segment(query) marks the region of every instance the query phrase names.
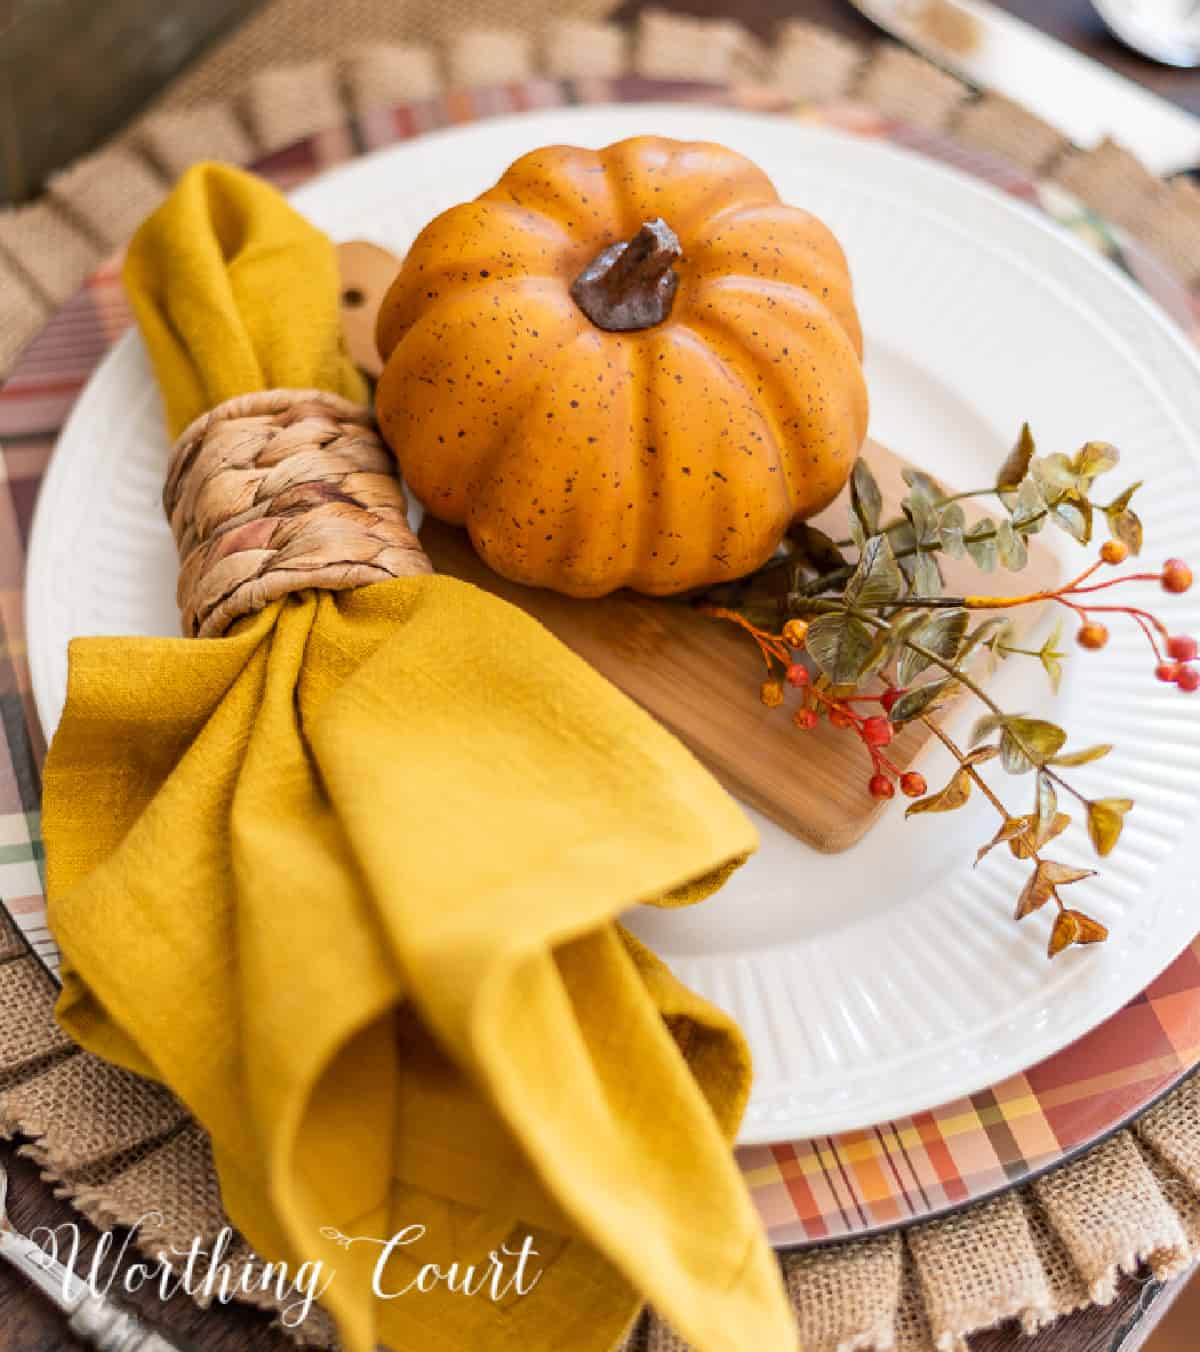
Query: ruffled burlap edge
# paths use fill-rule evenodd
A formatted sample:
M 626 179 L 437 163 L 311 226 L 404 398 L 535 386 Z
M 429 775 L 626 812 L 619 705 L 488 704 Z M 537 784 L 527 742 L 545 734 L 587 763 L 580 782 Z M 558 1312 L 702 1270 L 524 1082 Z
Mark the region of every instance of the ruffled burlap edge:
M 1200 1079 L 1194 1077 L 1136 1123 L 1072 1163 L 1000 1198 L 902 1232 L 781 1256 L 805 1352 L 966 1352 L 968 1335 L 1011 1319 L 1031 1333 L 1089 1305 L 1113 1300 L 1121 1276 L 1146 1268 L 1161 1280 L 1180 1275 L 1200 1256 Z M 7 919 L 0 915 L 0 1135 L 27 1138 L 21 1150 L 35 1160 L 56 1191 L 100 1228 L 134 1224 L 154 1211 L 163 1221 L 138 1231 L 139 1247 L 154 1255 L 161 1244 L 186 1249 L 195 1236 L 210 1245 L 226 1224 L 206 1135 L 167 1091 L 90 1056 L 72 1045 L 53 1021 L 54 985 Z M 671 1329 L 648 1312 L 630 1334 L 621 1352 L 687 1352 Z M 304 1344 L 332 1346 L 332 1325 L 318 1312 L 291 1335 Z M 249 1259 L 249 1250 L 240 1242 L 230 1259 Z M 254 1302 L 270 1310 L 273 1301 L 263 1294 Z
M 650 13 L 632 34 L 594 19 L 612 7 L 608 0 L 575 0 L 571 14 L 542 29 L 529 8 L 514 7 L 507 30 L 443 26 L 438 5 L 423 11 L 352 0 L 355 23 L 338 23 L 355 40 L 339 58 L 329 57 L 326 9 L 307 0 L 275 0 L 121 138 L 58 176 L 42 201 L 0 213 L 0 373 L 108 252 L 124 241 L 181 170 L 200 157 L 243 163 L 356 115 L 457 87 L 532 78 L 613 78 L 629 71 L 649 77 L 758 82 L 809 103 L 855 98 L 886 114 L 998 153 L 1027 171 L 1052 178 L 1150 244 L 1191 283 L 1200 282 L 1200 191 L 1188 182 L 1161 183 L 1117 145 L 1082 153 L 1028 112 L 993 95 L 980 95 L 908 52 L 887 43 L 866 50 L 812 24 L 787 23 L 766 47 L 737 24 Z M 1113 1299 L 1120 1276 L 1146 1265 L 1157 1278 L 1171 1278 L 1200 1256 L 1200 1080 L 1192 1080 L 1136 1124 L 1077 1161 L 1014 1193 L 907 1231 L 786 1256 L 782 1260 L 806 1352 L 964 1352 L 967 1335 L 1011 1318 L 1031 1332 L 1088 1305 Z M 213 1239 L 225 1224 L 206 1136 L 167 1092 L 96 1060 L 70 1044 L 52 1021 L 54 986 L 6 919 L 0 916 L 0 1133 L 18 1137 L 58 1192 L 99 1227 L 135 1223 L 150 1211 L 162 1213 L 163 1225 L 138 1232 L 143 1248 Z M 683 1344 L 649 1313 L 630 1334 L 625 1352 L 681 1352 Z M 292 1335 L 318 1346 L 332 1343 L 331 1325 L 319 1313 Z M 295 21 L 306 6 L 314 9 L 313 24 Z
M 327 6 L 317 0 L 274 0 L 180 80 L 120 138 L 54 176 L 43 199 L 0 212 L 0 377 L 27 343 L 106 255 L 125 241 L 183 168 L 201 157 L 244 163 L 356 116 L 451 89 L 526 80 L 539 75 L 563 79 L 612 79 L 629 73 L 654 78 L 759 84 L 798 102 L 821 103 L 853 99 L 901 121 L 947 133 L 973 147 L 998 154 L 1031 174 L 1055 180 L 1147 244 L 1190 284 L 1200 283 L 1200 188 L 1187 178 L 1161 182 L 1127 151 L 1110 141 L 1091 151 L 1077 150 L 1052 126 L 1001 96 L 976 91 L 895 43 L 862 46 L 811 23 L 793 21 L 781 25 L 772 44 L 763 44 L 733 20 L 710 21 L 659 12 L 646 13 L 632 32 L 602 21 L 613 0 L 569 0 L 547 24 L 540 0 L 516 0 L 506 8 L 504 27 L 480 25 L 477 0 L 414 0 L 413 6 L 346 0 L 332 37 Z

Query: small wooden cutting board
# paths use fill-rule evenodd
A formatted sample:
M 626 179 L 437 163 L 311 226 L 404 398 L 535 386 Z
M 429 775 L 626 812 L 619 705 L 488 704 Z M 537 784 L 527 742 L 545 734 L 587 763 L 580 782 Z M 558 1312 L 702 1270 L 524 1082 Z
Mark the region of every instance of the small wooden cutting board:
M 796 729 L 789 716 L 799 692 L 790 692 L 785 708 L 769 710 L 757 695 L 766 673 L 754 642 L 734 626 L 703 616 L 687 603 L 623 592 L 595 600 L 581 600 L 506 581 L 486 567 L 475 553 L 465 532 L 427 517 L 420 538 L 437 571 L 473 583 L 521 607 L 679 736 L 733 793 L 821 852 L 842 852 L 861 838 L 883 807 L 867 794 L 868 759 L 858 738 L 823 721 L 810 733 Z M 949 593 L 997 591 L 1031 591 L 1054 585 L 1061 573 L 1056 555 L 1036 537 L 1030 543 L 1028 565 L 1019 575 L 997 572 L 984 579 L 969 561 L 941 560 Z M 893 519 L 907 490 L 901 472 L 910 463 L 872 441 L 863 452 L 881 487 L 885 519 Z M 932 736 L 922 724 L 906 727 L 889 749 L 888 755 L 902 771 L 914 765 Z M 847 494 L 812 523 L 837 539 L 847 534 Z
M 510 582 L 493 573 L 477 557 L 465 532 L 426 517 L 420 538 L 437 571 L 475 584 L 524 609 L 678 736 L 733 793 L 821 852 L 842 852 L 861 838 L 883 807 L 867 793 L 869 760 L 857 737 L 822 720 L 815 730 L 803 733 L 792 725 L 790 711 L 800 696 L 792 691 L 784 708 L 768 710 L 758 697 L 765 670 L 753 640 L 733 626 L 702 615 L 686 602 L 649 598 L 626 592 L 595 600 L 580 600 Z M 368 375 L 377 376 L 381 366 L 374 342 L 374 317 L 401 261 L 386 250 L 361 240 L 337 246 L 343 287 L 342 326 L 352 358 Z M 968 561 L 941 560 L 948 592 L 962 594 L 988 589 L 1034 591 L 1053 585 L 1061 575 L 1056 555 L 1036 537 L 1030 543 L 1027 567 L 1018 575 L 995 573 L 986 582 Z M 911 463 L 871 441 L 863 450 L 882 491 L 884 520 L 894 518 L 907 491 L 901 472 Z M 905 728 L 889 749 L 889 757 L 902 771 L 914 765 L 932 736 L 922 724 Z M 846 535 L 848 491 L 812 523 L 836 539 Z M 1028 611 L 1013 614 L 1029 626 Z

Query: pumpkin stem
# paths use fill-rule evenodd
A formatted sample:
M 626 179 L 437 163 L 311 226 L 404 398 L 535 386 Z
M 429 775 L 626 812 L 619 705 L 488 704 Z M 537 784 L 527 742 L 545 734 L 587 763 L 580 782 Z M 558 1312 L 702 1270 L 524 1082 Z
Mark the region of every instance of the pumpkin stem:
M 664 220 L 657 218 L 645 224 L 631 240 L 618 242 L 607 247 L 593 259 L 574 281 L 570 289 L 573 299 L 596 326 L 607 331 L 628 331 L 648 328 L 665 320 L 670 314 L 678 280 L 672 265 L 683 254 L 678 238 Z

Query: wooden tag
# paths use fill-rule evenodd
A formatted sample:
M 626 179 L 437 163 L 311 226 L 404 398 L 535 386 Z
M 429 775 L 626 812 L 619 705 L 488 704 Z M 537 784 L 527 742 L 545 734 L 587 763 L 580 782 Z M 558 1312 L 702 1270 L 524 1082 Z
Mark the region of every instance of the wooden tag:
M 336 250 L 341 281 L 341 325 L 352 361 L 369 377 L 376 380 L 382 372 L 383 365 L 375 341 L 376 318 L 385 295 L 400 268 L 401 260 L 388 250 L 367 241 L 352 241 L 338 245 Z

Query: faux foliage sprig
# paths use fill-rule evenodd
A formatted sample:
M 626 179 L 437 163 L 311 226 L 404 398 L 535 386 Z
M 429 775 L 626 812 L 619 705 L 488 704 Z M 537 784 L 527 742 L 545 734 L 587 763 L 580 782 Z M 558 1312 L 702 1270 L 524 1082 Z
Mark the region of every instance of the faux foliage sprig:
M 1155 581 L 1171 595 L 1188 591 L 1192 569 L 1180 559 L 1169 559 L 1160 570 L 1103 575 L 1142 551 L 1144 527 L 1130 504 L 1140 484 L 1132 484 L 1107 502 L 1097 501 L 1094 483 L 1119 465 L 1118 450 L 1106 442 L 1089 442 L 1073 455 L 1040 456 L 1027 424 L 991 486 L 974 492 L 949 494 L 929 475 L 909 469 L 901 516 L 883 523 L 881 490 L 864 460 L 852 471 L 849 537 L 836 541 L 805 523 L 792 530 L 786 550 L 756 573 L 699 601 L 705 614 L 738 625 L 757 646 L 769 673 L 759 695 L 770 709 L 785 706 L 789 687 L 800 693 L 791 720 L 803 732 L 823 720 L 858 737 L 868 757 L 867 792 L 876 799 L 894 798 L 897 786 L 911 801 L 906 815 L 954 811 L 979 790 L 1002 817 L 1000 829 L 977 853 L 976 863 L 1000 845 L 1035 866 L 1017 901 L 1017 920 L 1055 903 L 1048 955 L 1107 938 L 1104 925 L 1063 901 L 1060 891 L 1095 874 L 1045 857 L 1044 850 L 1073 820 L 1059 805 L 1064 796 L 1082 808 L 1094 851 L 1104 857 L 1116 846 L 1133 801 L 1120 797 L 1088 798 L 1062 772 L 1099 760 L 1113 749 L 1108 744 L 1069 750 L 1067 732 L 1052 721 L 1002 709 L 978 678 L 979 658 L 991 667 L 1013 656 L 1036 659 L 1057 692 L 1064 658 L 1061 621 L 1037 650 L 1019 645 L 1006 611 L 1051 604 L 1078 621 L 1077 644 L 1098 651 L 1109 642 L 1108 622 L 1123 616 L 1141 629 L 1154 655 L 1156 677 L 1188 694 L 1200 688 L 1200 650 L 1194 637 L 1171 634 L 1163 621 L 1146 609 L 1114 600 L 1114 590 L 1129 583 Z M 1086 548 L 1101 517 L 1109 535 L 1089 567 L 1059 587 L 1014 595 L 946 595 L 939 557 L 969 559 L 982 572 L 1026 567 L 1029 537 L 1052 524 Z M 955 758 L 956 770 L 946 786 L 931 794 L 922 774 L 898 770 L 887 751 L 899 729 L 920 719 Z M 965 691 L 985 707 L 964 750 L 931 717 L 945 701 Z M 1009 774 L 1034 776 L 1031 811 L 1012 813 L 980 769 L 993 761 Z M 1001 514 L 968 522 L 964 503 L 985 496 L 998 500 Z

